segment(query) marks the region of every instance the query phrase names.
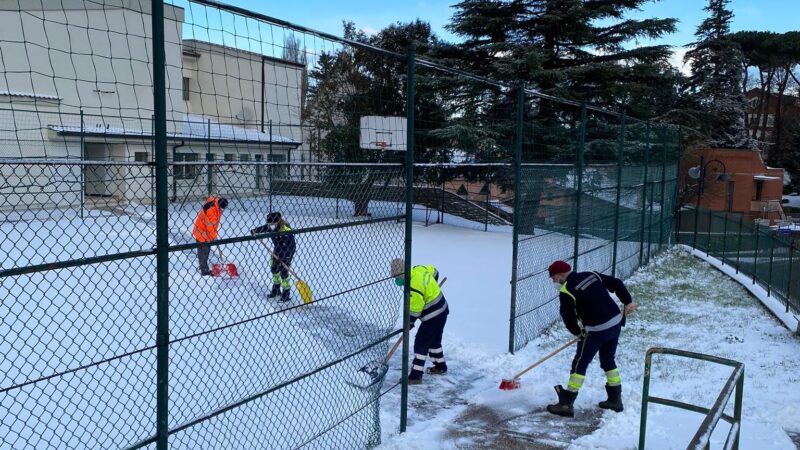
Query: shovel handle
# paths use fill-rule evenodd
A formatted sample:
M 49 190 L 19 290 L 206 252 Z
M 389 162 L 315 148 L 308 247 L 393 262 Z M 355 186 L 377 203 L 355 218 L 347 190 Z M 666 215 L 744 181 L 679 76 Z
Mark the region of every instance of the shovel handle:
M 294 277 L 298 279 L 302 279 L 303 278 L 299 277 L 295 271 L 291 269 L 291 267 L 283 262 L 281 258 L 276 255 L 263 241 L 259 240 L 259 244 L 260 242 L 268 251 L 272 256 L 274 258 L 280 262 Z
M 526 373 L 544 362 L 573 344 L 578 341 L 579 337 L 576 337 L 571 340 L 557 349 L 552 352 L 533 364 L 514 376 L 514 380 L 515 379 L 519 378 Z
M 220 246 L 218 246 L 216 247 L 221 264 L 226 262 L 224 257 Z
M 402 342 L 403 334 L 399 334 L 398 338 L 393 346 L 388 353 L 383 362 L 385 366 L 399 347 Z M 447 279 L 446 275 L 439 283 L 439 287 L 443 286 Z

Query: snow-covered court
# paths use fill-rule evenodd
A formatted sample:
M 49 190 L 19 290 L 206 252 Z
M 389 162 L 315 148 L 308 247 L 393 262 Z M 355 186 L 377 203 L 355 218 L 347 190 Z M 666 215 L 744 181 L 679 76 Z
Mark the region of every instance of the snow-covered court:
M 623 378 L 624 413 L 602 412 L 595 406 L 604 396 L 604 373 L 594 361 L 576 403 L 576 419 L 563 419 L 543 413 L 545 405 L 555 401 L 554 384 L 566 384 L 572 352 L 569 348 L 523 377 L 520 390 L 499 391 L 499 383 L 572 338 L 560 323 L 513 355 L 508 354 L 512 236 L 508 227 L 494 227 L 487 233 L 463 220 L 447 215 L 445 225 L 423 226 L 424 211 L 416 210 L 413 231 L 413 264 L 434 264 L 448 280 L 443 290 L 451 308 L 443 344 L 450 371 L 445 377 L 426 376 L 423 385 L 409 387 L 409 432 L 399 436 L 401 353 L 396 353 L 381 387 L 379 431 L 371 404 L 372 394 L 349 385 L 361 366 L 384 356 L 393 338 L 382 340 L 400 326 L 402 292 L 388 276 L 389 259 L 402 255 L 404 231 L 398 204 L 371 202 L 372 219 L 359 224 L 335 200 L 277 197 L 233 202 L 223 217 L 221 239 L 245 236 L 272 210 L 281 210 L 296 229 L 319 227 L 318 231 L 298 234 L 298 253 L 292 266 L 310 282 L 317 302 L 306 307 L 296 297 L 287 305 L 265 299 L 271 285 L 267 252 L 257 240 L 222 245 L 226 259 L 239 265 L 239 280 L 199 277 L 193 250 L 176 250 L 170 254 L 170 428 L 187 426 L 170 437 L 172 448 L 345 448 L 367 437 L 387 449 L 490 448 L 634 448 L 638 441 L 644 355 L 648 347 L 671 347 L 734 359 L 745 363 L 743 449 L 793 449 L 800 431 L 800 342 L 736 282 L 677 248 L 658 257 L 627 281 L 634 298 L 641 306 L 623 330 L 617 361 Z M 148 255 L 0 278 L 0 366 L 4 375 L 0 389 L 0 448 L 121 448 L 153 436 L 155 409 L 155 257 Z M 124 252 L 146 252 L 154 246 L 153 210 L 142 206 L 112 211 L 91 210 L 83 220 L 73 215 L 35 215 L 2 223 L 2 270 Z M 650 394 L 709 407 L 730 375 L 730 368 L 659 355 L 653 365 Z M 703 418 L 698 414 L 651 404 L 647 428 L 647 448 L 684 448 Z M 170 210 L 170 244 L 192 243 L 189 230 L 197 210 L 175 204 Z M 540 241 L 542 246 L 572 244 L 555 233 Z M 729 427 L 721 421 L 711 445 L 719 447 Z
M 545 334 L 514 355 L 505 354 L 508 317 L 510 235 L 483 233 L 452 227 L 415 227 L 415 263 L 436 264 L 449 279 L 444 291 L 451 308 L 443 344 L 451 372 L 445 377 L 427 377 L 422 385 L 409 387 L 409 433 L 397 435 L 400 389 L 391 390 L 382 401 L 383 449 L 516 448 L 630 449 L 638 445 L 645 351 L 652 347 L 667 347 L 709 354 L 744 362 L 745 368 L 743 416 L 740 449 L 795 449 L 800 439 L 800 339 L 784 327 L 738 283 L 685 252 L 673 249 L 658 257 L 626 282 L 640 307 L 623 330 L 617 357 L 623 380 L 624 413 L 602 411 L 595 405 L 605 398 L 605 377 L 595 359 L 575 404 L 576 419 L 565 419 L 544 413 L 545 406 L 556 401 L 553 385 L 566 383 L 574 350 L 569 348 L 522 377 L 520 390 L 499 391 L 498 384 L 572 338 L 559 321 Z M 650 395 L 711 407 L 732 370 L 727 367 L 671 356 L 654 357 Z M 704 418 L 697 413 L 651 404 L 648 411 L 646 448 L 684 449 Z M 730 427 L 722 420 L 712 438 L 712 448 L 721 448 Z M 398 380 L 400 360 L 395 357 L 386 382 Z M 733 399 L 725 410 L 732 416 Z

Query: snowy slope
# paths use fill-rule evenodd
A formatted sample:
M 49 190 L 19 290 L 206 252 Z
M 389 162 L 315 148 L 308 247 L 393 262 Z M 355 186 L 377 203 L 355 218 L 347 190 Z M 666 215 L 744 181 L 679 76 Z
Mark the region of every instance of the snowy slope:
M 552 386 L 566 383 L 573 351 L 569 348 L 524 377 L 519 391 L 498 391 L 499 380 L 514 374 L 571 338 L 560 324 L 512 357 L 498 347 L 501 339 L 490 331 L 507 332 L 507 316 L 472 307 L 494 299 L 484 293 L 487 278 L 499 289 L 507 283 L 508 272 L 503 264 L 483 266 L 488 276 L 475 277 L 472 259 L 463 259 L 464 239 L 469 239 L 474 254 L 503 254 L 496 246 L 506 244 L 491 236 L 474 236 L 450 229 L 448 239 L 437 239 L 440 258 L 432 263 L 448 267 L 448 276 L 457 281 L 443 289 L 453 310 L 445 332 L 444 349 L 451 371 L 446 378 L 427 376 L 424 385 L 409 387 L 409 433 L 398 435 L 399 388 L 388 392 L 381 405 L 385 449 L 491 448 L 635 448 L 638 441 L 644 354 L 647 347 L 662 346 L 712 354 L 745 362 L 744 416 L 741 449 L 794 449 L 787 432 L 800 432 L 800 359 L 800 340 L 773 318 L 736 282 L 683 252 L 673 249 L 627 281 L 636 300 L 642 305 L 623 332 L 617 361 L 623 376 L 623 397 L 626 407 L 624 413 L 602 412 L 594 405 L 604 398 L 604 376 L 596 360 L 590 367 L 585 385 L 576 402 L 577 418 L 570 422 L 541 412 L 555 397 Z M 730 372 L 729 368 L 670 357 L 655 357 L 650 394 L 710 407 Z M 685 448 L 703 418 L 698 414 L 651 404 L 649 411 L 647 448 L 670 449 Z M 712 439 L 712 447 L 720 448 L 729 427 L 722 421 Z M 400 377 L 398 358 L 394 358 L 387 380 L 393 383 Z M 732 415 L 732 404 L 725 410 Z

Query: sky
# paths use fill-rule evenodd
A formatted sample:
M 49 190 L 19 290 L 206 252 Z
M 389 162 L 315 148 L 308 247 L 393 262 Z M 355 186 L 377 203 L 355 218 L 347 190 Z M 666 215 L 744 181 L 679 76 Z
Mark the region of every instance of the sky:
M 354 21 L 356 26 L 368 33 L 373 33 L 394 22 L 406 22 L 419 18 L 430 23 L 437 34 L 447 40 L 456 42 L 459 38 L 444 29 L 455 11 L 450 5 L 456 4 L 458 0 L 384 0 L 378 1 L 356 0 L 302 0 L 298 2 L 287 1 L 241 0 L 223 0 L 228 3 L 299 25 L 340 36 L 342 32 L 342 20 Z M 734 0 L 729 4 L 735 15 L 732 25 L 732 31 L 751 30 L 783 32 L 791 30 L 800 30 L 800 0 Z M 632 14 L 631 18 L 672 17 L 679 19 L 677 32 L 656 42 L 680 47 L 692 42 L 696 28 L 706 15 L 702 8 L 708 3 L 704 0 L 660 0 L 646 4 L 641 10 Z M 680 61 L 685 50 L 677 48 L 673 62 L 680 67 Z

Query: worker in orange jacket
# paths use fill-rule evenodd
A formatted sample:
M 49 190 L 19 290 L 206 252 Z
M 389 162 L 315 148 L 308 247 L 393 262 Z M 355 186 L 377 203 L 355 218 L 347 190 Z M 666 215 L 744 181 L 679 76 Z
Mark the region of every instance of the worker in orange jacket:
M 192 233 L 198 243 L 201 244 L 198 248 L 199 269 L 202 276 L 210 276 L 212 273 L 208 265 L 208 260 L 210 252 L 210 242 L 217 238 L 218 230 L 222 212 L 228 206 L 228 200 L 223 197 L 208 197 L 206 202 L 202 207 L 195 220 Z

